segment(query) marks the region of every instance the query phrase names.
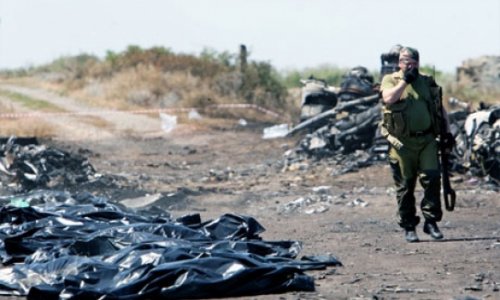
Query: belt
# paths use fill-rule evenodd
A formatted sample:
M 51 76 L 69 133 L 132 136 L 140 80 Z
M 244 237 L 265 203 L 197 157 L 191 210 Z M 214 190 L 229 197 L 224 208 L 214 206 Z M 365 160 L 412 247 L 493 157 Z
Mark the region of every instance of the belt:
M 432 128 L 431 127 L 427 129 L 422 131 L 410 132 L 409 135 L 411 137 L 419 137 L 427 135 L 431 133 L 432 132 Z

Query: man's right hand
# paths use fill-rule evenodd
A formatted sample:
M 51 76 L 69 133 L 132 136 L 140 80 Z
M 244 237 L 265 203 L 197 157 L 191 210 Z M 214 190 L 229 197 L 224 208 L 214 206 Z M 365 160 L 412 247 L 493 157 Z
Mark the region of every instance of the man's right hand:
M 408 68 L 408 69 L 404 71 L 403 78 L 404 81 L 408 84 L 410 84 L 415 81 L 418 76 L 418 68 Z

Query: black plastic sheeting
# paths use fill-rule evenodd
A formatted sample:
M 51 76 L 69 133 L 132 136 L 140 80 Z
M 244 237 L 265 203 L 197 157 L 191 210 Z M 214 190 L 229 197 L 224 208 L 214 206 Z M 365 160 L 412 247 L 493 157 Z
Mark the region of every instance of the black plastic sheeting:
M 296 241 L 266 241 L 258 236 L 265 230 L 253 217 L 231 214 L 226 214 L 216 219 L 203 222 L 198 213 L 173 219 L 169 213 L 155 208 L 155 214 L 148 211 L 136 213 L 109 202 L 104 198 L 85 193 L 70 195 L 66 192 L 50 191 L 37 191 L 26 194 L 1 198 L 0 203 L 11 203 L 0 208 L 0 258 L 4 266 L 0 271 L 0 294 L 25 296 L 29 299 L 177 299 L 226 297 L 314 290 L 314 279 L 303 271 L 342 265 L 334 256 L 324 255 L 304 257 L 300 260 L 296 259 L 301 249 L 301 243 Z M 11 204 L 20 202 L 31 206 L 18 207 Z

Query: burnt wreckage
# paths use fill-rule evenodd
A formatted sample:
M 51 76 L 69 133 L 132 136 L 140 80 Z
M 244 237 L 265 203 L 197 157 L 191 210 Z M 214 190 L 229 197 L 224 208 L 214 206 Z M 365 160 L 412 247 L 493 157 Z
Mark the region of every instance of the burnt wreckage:
M 376 161 L 384 158 L 389 146 L 378 132 L 378 125 L 381 119 L 381 106 L 379 99 L 378 85 L 374 83 L 373 77 L 366 68 L 359 66 L 352 69 L 344 75 L 340 87 L 336 89 L 327 86 L 324 82 L 313 77 L 303 81 L 302 97 L 301 122 L 288 132 L 289 136 L 302 132 L 308 132 L 299 143 L 298 147 L 285 153 L 285 165 L 290 165 L 308 158 L 319 159 L 332 159 L 344 168 L 339 173 L 351 171 L 371 164 Z M 319 100 L 323 94 L 330 102 Z
M 85 157 L 58 149 L 48 147 L 44 145 L 38 145 L 37 138 L 21 138 L 11 137 L 0 141 L 0 177 L 2 185 L 16 185 L 23 190 L 30 190 L 35 188 L 56 187 L 70 186 L 91 180 L 96 173 L 94 169 Z
M 386 159 L 389 143 L 380 135 L 379 126 L 381 119 L 381 104 L 378 86 L 366 68 L 359 66 L 350 70 L 344 77 L 339 89 L 329 87 L 325 81 L 311 77 L 303 81 L 300 123 L 287 132 L 289 136 L 302 132 L 307 132 L 296 148 L 286 152 L 284 163 L 286 167 L 307 159 L 320 160 L 327 159 L 342 167 L 335 174 L 352 171 Z M 449 113 L 451 130 L 456 140 L 455 148 L 449 158 L 452 172 L 485 178 L 485 182 L 490 183 L 494 186 L 500 186 L 500 107 L 481 105 L 476 113 L 468 111 L 465 104 L 456 105 L 459 100 L 452 98 L 448 100 L 450 107 L 463 107 Z M 398 70 L 399 49 L 395 47 L 387 53 L 381 54 L 381 76 Z
M 500 105 L 488 105 L 481 103 L 477 111 L 470 112 L 467 104 L 455 98 L 450 98 L 449 102 L 451 106 L 458 106 L 462 108 L 449 114 L 451 131 L 455 138 L 456 144 L 451 154 L 450 159 L 452 170 L 461 173 L 466 173 L 472 176 L 484 177 L 493 184 L 500 185 Z

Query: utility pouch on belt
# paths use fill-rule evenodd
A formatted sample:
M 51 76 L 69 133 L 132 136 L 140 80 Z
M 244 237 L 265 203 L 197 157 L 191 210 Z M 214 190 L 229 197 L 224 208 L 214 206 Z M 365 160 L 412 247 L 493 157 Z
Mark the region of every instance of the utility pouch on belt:
M 383 125 L 390 134 L 397 137 L 403 137 L 408 135 L 409 133 L 408 127 L 406 123 L 407 118 L 406 114 L 407 102 L 405 101 L 400 101 L 384 107 L 383 120 Z

